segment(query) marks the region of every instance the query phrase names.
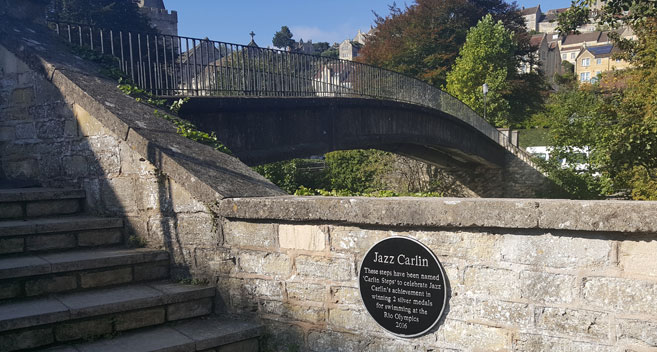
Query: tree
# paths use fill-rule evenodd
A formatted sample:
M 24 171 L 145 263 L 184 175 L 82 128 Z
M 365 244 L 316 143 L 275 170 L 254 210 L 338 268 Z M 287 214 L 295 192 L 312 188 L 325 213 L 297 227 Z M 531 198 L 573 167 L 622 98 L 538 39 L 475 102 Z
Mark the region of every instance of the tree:
M 329 43 L 327 42 L 316 42 L 318 43 L 313 43 L 313 50 L 314 54 L 320 54 L 329 49 L 330 47 Z
M 272 44 L 276 47 L 281 48 L 289 48 L 293 47 L 296 41 L 292 39 L 293 35 L 290 30 L 287 26 L 282 26 L 280 31 L 276 32 L 272 40 Z
M 359 56 L 359 60 L 371 64 L 416 77 L 438 87 L 445 85 L 446 74 L 456 59 L 460 47 L 465 41 L 467 30 L 474 25 L 486 14 L 491 14 L 495 20 L 501 20 L 514 34 L 518 34 L 519 49 L 518 56 L 521 57 L 527 54 L 519 50 L 528 50 L 529 37 L 525 35 L 521 39 L 520 34 L 525 32 L 524 21 L 515 5 L 510 5 L 501 0 L 417 0 L 416 3 L 402 10 L 394 4 L 390 6 L 390 14 L 385 17 L 375 14 L 376 27 L 373 35 L 369 36 L 365 45 Z
M 613 36 L 616 44 L 622 51 L 618 58 L 623 58 L 632 63 L 632 69 L 604 74 L 598 84 L 592 86 L 585 84 L 572 89 L 579 94 L 590 92 L 600 102 L 588 113 L 589 117 L 577 123 L 571 123 L 572 118 L 566 119 L 554 119 L 550 122 L 554 130 L 554 145 L 564 148 L 570 145 L 588 146 L 591 150 L 590 160 L 592 167 L 588 174 L 598 173 L 603 193 L 607 194 L 627 190 L 631 198 L 657 200 L 657 103 L 657 92 L 654 88 L 657 84 L 657 6 L 654 1 L 608 0 L 595 18 L 599 26 L 606 25 L 614 29 L 622 25 L 631 27 L 637 37 L 636 41 L 621 40 L 618 35 Z M 559 26 L 562 31 L 571 32 L 583 23 L 579 15 L 561 16 Z M 574 2 L 569 12 L 574 14 L 591 5 L 591 1 L 579 0 Z
M 331 47 L 324 51 L 320 54 L 322 57 L 337 58 L 335 59 L 339 58 L 339 44 L 335 43 L 331 46 Z
M 486 116 L 489 122 L 496 126 L 509 126 L 508 118 L 511 108 L 508 98 L 511 87 L 509 78 L 515 74 L 518 63 L 514 55 L 516 47 L 512 33 L 504 27 L 501 21 L 495 22 L 491 15 L 487 15 L 474 27 L 468 32 L 467 37 L 453 68 L 447 75 L 447 91 L 470 107 L 482 116 L 484 115 L 484 101 L 482 91 L 482 86 L 485 82 L 488 86 L 486 110 Z
M 128 30 L 140 32 L 153 32 L 157 31 L 151 25 L 148 18 L 141 13 L 138 7 L 133 1 L 105 0 L 52 0 L 47 14 L 50 20 L 62 22 L 69 22 L 95 26 L 103 28 Z

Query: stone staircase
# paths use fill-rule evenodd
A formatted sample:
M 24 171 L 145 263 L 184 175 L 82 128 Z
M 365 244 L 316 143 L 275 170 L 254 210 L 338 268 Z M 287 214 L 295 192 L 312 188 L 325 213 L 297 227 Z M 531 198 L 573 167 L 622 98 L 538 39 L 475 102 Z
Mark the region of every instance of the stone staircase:
M 257 351 L 261 326 L 253 323 L 212 315 L 215 292 L 214 287 L 180 284 L 169 281 L 169 254 L 161 250 L 126 248 L 123 244 L 123 219 L 95 217 L 83 214 L 84 192 L 79 190 L 33 188 L 0 190 L 0 351 L 38 350 L 47 349 L 60 352 L 89 351 Z

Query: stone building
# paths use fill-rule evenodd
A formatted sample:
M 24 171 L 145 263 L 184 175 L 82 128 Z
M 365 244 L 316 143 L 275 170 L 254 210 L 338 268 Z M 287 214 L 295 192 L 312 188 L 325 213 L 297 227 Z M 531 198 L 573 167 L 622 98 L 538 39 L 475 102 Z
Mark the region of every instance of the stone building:
M 311 40 L 304 42 L 301 38 L 298 43 L 295 43 L 293 51 L 299 53 L 308 54 L 310 55 L 315 54 L 313 45 L 312 40 Z
M 165 7 L 163 0 L 134 0 L 140 8 L 141 12 L 148 17 L 153 27 L 159 30 L 161 34 L 177 36 L 178 34 L 178 22 L 177 11 L 168 11 Z
M 603 72 L 628 68 L 629 64 L 627 61 L 613 58 L 613 54 L 620 50 L 611 44 L 592 47 L 587 47 L 577 56 L 575 67 L 575 73 L 581 83 L 592 83 L 598 80 L 598 76 Z
M 525 20 L 527 31 L 538 31 L 538 24 L 542 14 L 540 7 L 540 4 L 539 6 L 528 8 L 524 8 L 521 10 L 521 14 Z
M 533 55 L 529 58 L 528 62 L 524 62 L 521 64 L 520 71 L 524 73 L 536 72 L 540 70 L 549 81 L 552 82 L 555 74 L 561 72 L 561 57 L 559 47 L 556 41 L 550 40 L 547 34 L 537 34 L 531 37 L 530 42 L 531 47 L 534 49 Z
M 339 58 L 346 60 L 353 60 L 353 58 L 357 57 L 359 52 L 361 48 L 365 44 L 366 36 L 369 34 L 364 34 L 359 29 L 357 35 L 351 40 L 347 39 L 340 43 L 339 48 Z
M 589 46 L 594 46 L 611 44 L 611 42 L 607 32 L 596 31 L 596 32 L 583 33 L 579 34 L 571 34 L 562 38 L 559 45 L 561 54 L 561 59 L 569 62 L 575 66 L 576 59 L 583 49 Z
M 540 5 L 529 8 L 522 8 L 520 12 L 525 20 L 527 30 L 531 32 L 546 33 L 550 33 L 555 32 L 558 25 L 558 15 L 569 9 L 567 8 L 563 8 L 551 9 L 544 13 L 541 10 Z M 597 26 L 593 20 L 596 13 L 601 7 L 602 3 L 596 1 L 594 5 L 589 18 L 589 22 L 577 28 L 581 32 L 589 32 L 596 31 Z
M 331 97 L 343 95 L 349 93 L 353 87 L 355 73 L 355 67 L 351 65 L 345 65 L 338 63 L 330 63 L 323 66 L 319 72 L 315 75 L 312 83 L 314 91 L 317 92 L 317 96 L 327 97 Z
M 357 57 L 361 47 L 359 43 L 346 39 L 339 45 L 339 58 L 345 60 L 352 60 Z

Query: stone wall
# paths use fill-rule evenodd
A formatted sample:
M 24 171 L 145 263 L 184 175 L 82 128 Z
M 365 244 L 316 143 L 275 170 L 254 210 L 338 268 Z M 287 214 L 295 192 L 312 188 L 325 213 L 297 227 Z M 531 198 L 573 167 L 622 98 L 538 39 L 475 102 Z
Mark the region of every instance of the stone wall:
M 211 262 L 209 268 L 230 311 L 259 316 L 269 325 L 272 343 L 279 351 L 295 345 L 304 350 L 387 351 L 654 351 L 657 346 L 657 238 L 657 203 L 511 200 L 312 198 L 226 199 L 213 209 L 222 216 L 223 246 L 234 261 Z M 358 289 L 358 271 L 363 255 L 375 242 L 392 235 L 413 237 L 430 247 L 445 267 L 449 285 L 449 300 L 444 319 L 427 335 L 413 339 L 396 338 L 382 330 L 363 308 Z
M 130 147 L 126 141 L 116 135 L 78 104 L 64 97 L 54 85 L 0 45 L 0 182 L 10 186 L 40 185 L 47 187 L 74 187 L 86 190 L 86 212 L 124 217 L 126 221 L 126 237 L 134 236 L 135 242 L 144 242 L 150 247 L 168 249 L 172 255 L 175 276 L 185 277 L 193 274 L 207 262 L 203 248 L 213 248 L 213 255 L 217 254 L 218 230 L 213 215 L 203 203 L 197 200 L 183 187 Z

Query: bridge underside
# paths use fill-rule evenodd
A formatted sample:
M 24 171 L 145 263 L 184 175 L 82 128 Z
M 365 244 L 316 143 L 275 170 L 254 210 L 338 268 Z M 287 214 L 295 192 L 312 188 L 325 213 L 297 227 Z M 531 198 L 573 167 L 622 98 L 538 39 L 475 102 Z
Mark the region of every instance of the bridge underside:
M 454 117 L 436 110 L 403 103 L 359 98 L 222 98 L 201 97 L 192 99 L 180 110 L 180 115 L 196 124 L 201 130 L 214 131 L 219 139 L 233 151 L 235 155 L 248 165 L 255 165 L 326 153 L 335 150 L 364 149 L 370 148 L 390 151 L 444 167 L 454 167 L 483 166 L 497 168 L 504 166 L 506 150 L 471 126 Z

